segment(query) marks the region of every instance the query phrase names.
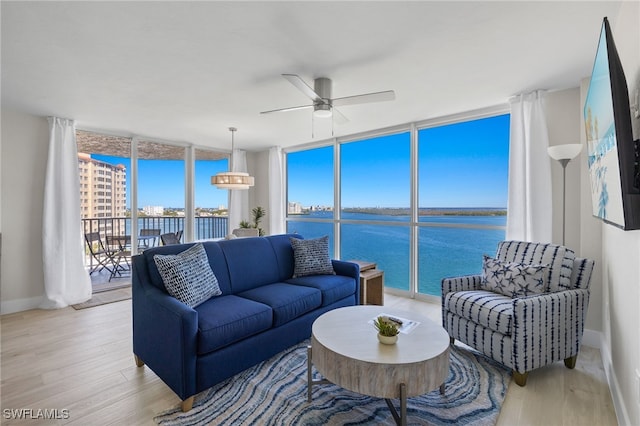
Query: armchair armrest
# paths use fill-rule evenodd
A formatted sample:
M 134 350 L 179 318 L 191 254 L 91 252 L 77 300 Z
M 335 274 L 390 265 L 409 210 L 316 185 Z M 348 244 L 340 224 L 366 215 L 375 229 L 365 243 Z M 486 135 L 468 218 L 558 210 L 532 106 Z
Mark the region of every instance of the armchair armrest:
M 149 283 L 144 277 L 147 266 L 142 256 L 133 256 L 132 261 L 132 298 L 133 320 L 133 352 L 158 375 L 182 400 L 195 394 L 196 384 L 197 335 L 198 331 L 198 312 Z
M 447 293 L 461 291 L 477 290 L 479 288 L 481 280 L 481 275 L 467 275 L 465 276 L 443 278 L 441 282 L 441 293 L 443 300 Z
M 523 373 L 547 364 L 574 356 L 578 353 L 582 339 L 589 300 L 589 290 L 583 289 L 573 289 L 548 293 L 513 299 L 513 362 L 514 370 Z

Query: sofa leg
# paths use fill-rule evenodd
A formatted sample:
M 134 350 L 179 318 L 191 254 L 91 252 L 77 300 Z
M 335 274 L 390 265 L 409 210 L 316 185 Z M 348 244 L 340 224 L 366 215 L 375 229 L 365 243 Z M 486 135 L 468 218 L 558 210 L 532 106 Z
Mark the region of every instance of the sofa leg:
M 524 387 L 526 384 L 527 378 L 529 373 L 528 372 L 522 373 L 516 372 L 518 371 L 513 370 L 512 373 L 513 378 L 517 385 Z
M 577 358 L 577 354 L 575 355 L 564 359 L 564 363 L 566 367 L 570 369 L 574 369 L 576 364 Z
M 137 367 L 142 367 L 144 366 L 144 362 L 138 356 L 134 354 L 135 363 Z
M 182 401 L 181 406 L 182 412 L 187 412 L 191 410 L 193 406 L 194 398 L 194 396 L 192 396 Z

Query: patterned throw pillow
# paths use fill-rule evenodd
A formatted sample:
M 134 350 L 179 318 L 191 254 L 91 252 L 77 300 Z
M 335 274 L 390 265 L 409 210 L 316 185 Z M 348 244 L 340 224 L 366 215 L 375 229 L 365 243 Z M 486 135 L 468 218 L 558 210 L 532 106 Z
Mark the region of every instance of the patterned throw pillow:
M 213 296 L 218 296 L 222 294 L 217 280 L 209 264 L 207 255 L 202 244 L 197 244 L 176 255 L 154 255 L 153 259 L 163 280 L 165 287 L 170 295 L 193 308 L 199 305 Z
M 294 271 L 293 278 L 311 275 L 336 275 L 329 255 L 329 236 L 325 236 L 320 238 L 307 240 L 290 237 L 291 244 L 294 252 Z
M 512 297 L 522 297 L 542 293 L 547 291 L 547 280 L 549 269 L 549 265 L 530 265 L 515 263 L 503 262 L 486 255 L 484 255 L 483 262 L 483 270 L 481 282 L 481 288 L 490 291 L 495 292 Z

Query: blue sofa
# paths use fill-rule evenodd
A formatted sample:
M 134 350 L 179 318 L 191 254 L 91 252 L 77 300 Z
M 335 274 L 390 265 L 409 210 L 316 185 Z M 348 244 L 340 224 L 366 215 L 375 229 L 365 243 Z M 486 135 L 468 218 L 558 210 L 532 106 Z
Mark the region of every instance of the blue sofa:
M 191 247 L 193 243 L 158 247 L 147 250 L 132 258 L 133 350 L 138 367 L 147 365 L 181 398 L 183 411 L 191 410 L 194 395 L 256 364 L 309 337 L 313 321 L 323 313 L 336 308 L 358 304 L 359 298 L 359 267 L 354 263 L 332 260 L 336 275 L 316 275 L 293 278 L 294 258 L 290 237 L 303 238 L 298 235 L 277 235 L 265 237 L 245 238 L 203 243 L 211 267 L 218 281 L 222 294 L 192 308 L 169 295 L 152 257 L 157 254 L 178 254 Z

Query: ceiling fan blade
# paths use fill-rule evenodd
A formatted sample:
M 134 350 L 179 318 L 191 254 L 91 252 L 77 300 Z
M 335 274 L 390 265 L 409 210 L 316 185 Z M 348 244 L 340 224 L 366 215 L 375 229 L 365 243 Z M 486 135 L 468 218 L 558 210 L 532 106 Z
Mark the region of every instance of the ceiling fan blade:
M 333 107 L 332 110 L 333 117 L 336 124 L 345 124 L 350 121 L 349 120 L 345 115 L 340 112 L 337 108 Z
M 315 101 L 320 99 L 320 96 L 300 77 L 294 74 L 281 74 L 285 78 L 293 85 L 301 91 L 308 97 L 312 100 Z
M 299 106 L 284 108 L 260 112 L 260 114 L 265 114 L 279 112 L 285 112 L 299 110 L 304 109 L 311 108 L 314 106 L 312 105 L 302 105 L 304 106 Z
M 333 106 L 341 106 L 373 102 L 390 101 L 395 99 L 395 93 L 392 89 L 388 91 L 376 92 L 372 93 L 338 98 L 333 99 L 331 102 Z

